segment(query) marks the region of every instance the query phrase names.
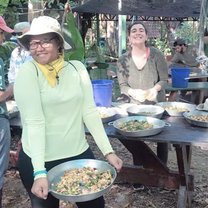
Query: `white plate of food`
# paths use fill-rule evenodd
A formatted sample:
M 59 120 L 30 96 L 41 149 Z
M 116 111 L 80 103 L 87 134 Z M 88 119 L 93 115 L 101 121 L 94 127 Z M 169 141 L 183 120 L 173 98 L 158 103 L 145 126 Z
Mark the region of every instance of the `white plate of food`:
M 111 121 L 115 120 L 116 112 L 115 108 L 98 107 L 97 107 L 98 111 L 103 122 L 103 123 L 107 123 Z
M 190 112 L 185 112 L 183 115 L 187 122 L 191 124 L 192 125 L 193 125 L 201 127 L 206 127 L 207 129 L 208 125 L 208 112 L 201 111 L 195 110 Z
M 152 105 L 135 105 L 130 107 L 129 108 L 128 106 L 127 111 L 130 116 L 148 116 L 158 118 L 160 119 L 162 116 L 164 112 L 164 108 L 160 107 L 162 106 Z
M 192 111 L 196 109 L 196 105 L 195 104 L 191 104 L 182 102 L 160 102 L 155 105 L 158 105 L 164 108 L 165 112 L 163 113 L 169 116 L 183 116 L 183 113 L 186 112 Z

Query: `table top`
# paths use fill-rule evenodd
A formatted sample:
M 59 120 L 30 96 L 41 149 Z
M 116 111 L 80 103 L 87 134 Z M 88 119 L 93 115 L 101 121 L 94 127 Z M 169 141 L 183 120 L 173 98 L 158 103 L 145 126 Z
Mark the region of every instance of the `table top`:
M 180 116 L 176 117 L 170 116 L 166 116 L 161 119 L 167 123 L 171 125 L 169 126 L 165 126 L 161 133 L 158 134 L 153 136 L 143 137 L 138 137 L 136 138 L 132 137 L 128 137 L 128 138 L 118 133 L 113 126 L 114 125 L 104 124 L 104 125 L 106 132 L 109 137 L 115 137 L 121 139 L 125 139 L 140 140 L 145 141 L 160 142 L 171 143 L 175 144 L 182 143 L 192 144 L 197 146 L 203 143 L 208 143 L 208 128 L 195 126 L 190 125 L 185 119 L 184 117 L 180 117 Z M 10 126 L 15 128 L 22 128 L 20 119 L 19 117 L 15 117 L 15 118 L 10 119 Z M 89 134 L 89 133 L 86 129 L 86 133 Z
M 188 91 L 190 90 L 192 91 L 197 90 L 208 89 L 208 82 L 188 82 L 188 87 L 186 88 L 178 88 L 172 87 L 172 83 L 168 83 L 165 88 L 166 91 L 173 91 L 182 90 L 180 91 L 184 90 Z
M 115 137 L 121 139 L 141 140 L 143 141 L 162 142 L 175 144 L 179 144 L 183 143 L 192 144 L 197 146 L 203 143 L 208 143 L 208 128 L 206 128 L 195 126 L 190 125 L 185 119 L 184 117 L 165 117 L 163 120 L 169 124 L 171 125 L 169 126 L 165 126 L 162 132 L 156 135 L 147 137 L 138 137 L 136 138 L 132 137 L 128 137 L 128 138 L 116 132 L 115 128 L 111 125 L 106 124 L 105 127 L 106 132 L 109 137 Z

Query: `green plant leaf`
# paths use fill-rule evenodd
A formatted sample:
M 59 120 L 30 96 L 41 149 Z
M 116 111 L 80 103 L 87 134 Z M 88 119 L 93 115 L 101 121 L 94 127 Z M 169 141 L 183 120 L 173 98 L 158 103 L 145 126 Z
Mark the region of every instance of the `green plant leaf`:
M 72 46 L 72 50 L 68 51 L 65 52 L 65 60 L 77 60 L 84 61 L 84 54 L 85 52 L 83 40 L 80 33 L 75 21 L 75 19 L 73 13 L 72 14 L 71 12 L 67 14 L 66 20 L 67 24 L 65 27 L 66 28 L 68 33 L 66 35 L 65 33 L 66 39 L 66 40 L 70 38 L 70 42 Z
M 1 0 L 0 9 L 0 16 L 2 16 L 4 14 L 9 2 L 9 0 Z

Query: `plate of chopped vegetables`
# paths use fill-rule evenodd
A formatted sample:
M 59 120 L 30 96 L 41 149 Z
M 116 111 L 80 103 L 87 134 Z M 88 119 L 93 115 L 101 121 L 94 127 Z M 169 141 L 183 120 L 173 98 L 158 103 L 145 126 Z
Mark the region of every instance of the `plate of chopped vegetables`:
M 127 117 L 118 119 L 115 121 L 113 123 L 114 128 L 121 134 L 125 136 L 133 137 L 137 137 L 150 136 L 155 135 L 159 133 L 163 130 L 166 125 L 166 124 L 164 121 L 157 118 L 146 116 L 131 116 Z
M 73 202 L 80 202 L 92 200 L 97 198 L 105 194 L 111 187 L 113 183 L 117 176 L 117 173 L 114 167 L 113 167 L 108 163 L 104 161 L 91 159 L 80 159 L 78 160 L 74 160 L 60 164 L 49 170 L 48 174 L 49 188 L 49 192 L 55 197 L 61 200 Z

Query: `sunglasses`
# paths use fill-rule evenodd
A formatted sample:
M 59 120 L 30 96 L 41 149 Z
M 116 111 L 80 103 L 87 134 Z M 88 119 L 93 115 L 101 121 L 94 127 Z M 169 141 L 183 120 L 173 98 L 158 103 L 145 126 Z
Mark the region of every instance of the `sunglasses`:
M 24 33 L 20 32 L 14 32 L 13 35 L 16 36 L 20 36 Z

